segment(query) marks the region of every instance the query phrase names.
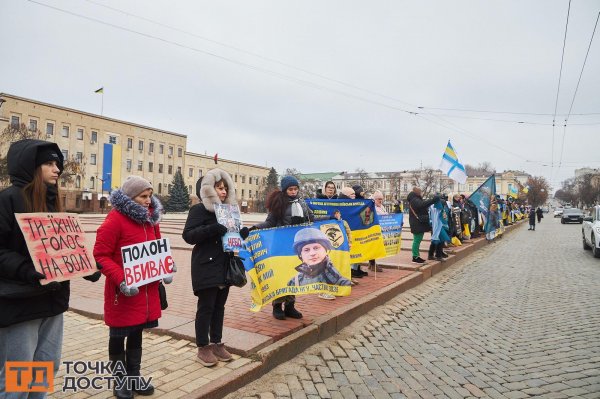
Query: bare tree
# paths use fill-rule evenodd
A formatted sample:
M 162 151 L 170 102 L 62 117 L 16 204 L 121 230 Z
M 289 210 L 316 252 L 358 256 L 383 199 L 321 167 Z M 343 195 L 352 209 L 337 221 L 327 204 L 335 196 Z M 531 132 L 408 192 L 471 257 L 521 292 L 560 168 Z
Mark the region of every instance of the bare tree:
M 417 186 L 421 188 L 423 196 L 423 198 L 429 197 L 437 192 L 444 192 L 450 187 L 448 179 L 442 179 L 443 176 L 440 170 L 434 169 L 430 167 L 426 167 L 420 170 L 413 170 L 411 176 L 411 182 L 413 186 Z
M 25 139 L 40 139 L 44 136 L 39 129 L 31 130 L 23 123 L 18 126 L 10 125 L 5 128 L 0 134 L 0 141 L 3 143 L 11 143 Z M 64 170 L 60 178 L 64 183 L 72 183 L 78 175 L 81 178 L 85 177 L 85 164 L 83 158 L 81 161 L 73 156 L 68 159 L 65 159 L 63 163 Z M 8 172 L 7 161 L 6 157 L 0 157 L 0 185 L 4 185 L 8 183 L 9 179 Z
M 391 173 L 389 177 L 390 185 L 390 193 L 394 199 L 399 199 L 400 197 L 401 190 L 402 184 L 402 176 L 400 173 L 394 172 L 392 173 Z
M 528 178 L 527 184 L 529 188 L 528 190 L 527 197 L 528 202 L 531 206 L 536 207 L 542 205 L 547 201 L 550 188 L 548 181 L 542 176 L 535 176 Z
M 367 187 L 368 183 L 368 177 L 369 177 L 368 173 L 365 169 L 359 168 L 358 167 L 355 171 L 357 175 L 358 179 L 358 184 L 365 190 L 369 189 L 369 187 Z
M 485 161 L 485 162 L 480 163 L 476 166 L 465 164 L 465 168 L 467 176 L 487 176 L 491 175 L 495 173 L 495 169 L 490 162 Z

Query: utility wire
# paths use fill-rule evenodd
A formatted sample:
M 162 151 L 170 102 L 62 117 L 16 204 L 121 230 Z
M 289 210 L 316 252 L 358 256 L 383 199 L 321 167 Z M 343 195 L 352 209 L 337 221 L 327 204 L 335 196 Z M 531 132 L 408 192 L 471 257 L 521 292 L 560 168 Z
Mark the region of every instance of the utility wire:
M 102 4 L 92 0 L 84 0 L 91 3 L 131 17 L 135 18 L 178 32 L 218 45 L 230 49 L 273 63 L 295 70 L 344 86 L 383 98 L 416 108 L 417 106 L 408 102 L 389 96 L 346 82 L 320 74 L 285 62 L 253 52 L 225 43 L 212 39 L 169 25 L 113 7 Z
M 309 81 L 284 74 L 265 68 L 256 66 L 194 47 L 188 46 L 181 43 L 131 29 L 115 24 L 63 9 L 34 0 L 26 0 L 32 3 L 45 7 L 80 18 L 97 23 L 108 26 L 144 37 L 148 38 L 213 57 L 260 72 L 302 85 L 316 89 L 333 93 L 391 109 L 413 115 L 417 113 L 398 107 L 369 99 L 339 90 L 320 85 Z
M 564 141 L 566 134 L 566 129 L 568 120 L 573 107 L 574 103 L 578 90 L 584 70 L 587 60 L 592 43 L 594 38 L 596 29 L 598 24 L 598 20 L 600 19 L 600 12 L 599 12 L 596 20 L 590 41 L 578 80 L 574 94 L 570 106 L 569 111 L 564 121 L 563 134 L 561 149 L 560 159 L 559 164 L 559 169 L 561 167 L 564 148 Z
M 554 165 L 554 153 L 555 131 L 555 123 L 558 103 L 560 90 L 560 86 L 564 61 L 564 57 L 565 51 L 568 28 L 569 17 L 570 13 L 571 0 L 569 0 L 566 20 L 565 27 L 565 31 L 563 41 L 563 45 L 561 59 L 560 69 L 558 82 L 557 89 L 557 93 L 555 102 L 555 106 L 552 127 L 553 125 L 552 134 L 552 165 Z
M 541 116 L 552 116 L 555 114 L 549 113 L 537 113 L 517 112 L 503 111 L 481 110 L 474 109 L 454 108 L 430 107 L 423 106 L 419 106 L 418 109 L 425 110 L 435 110 L 452 111 L 463 112 L 482 113 L 503 114 L 518 115 Z M 593 115 L 600 115 L 600 113 L 574 113 L 570 115 L 584 116 Z

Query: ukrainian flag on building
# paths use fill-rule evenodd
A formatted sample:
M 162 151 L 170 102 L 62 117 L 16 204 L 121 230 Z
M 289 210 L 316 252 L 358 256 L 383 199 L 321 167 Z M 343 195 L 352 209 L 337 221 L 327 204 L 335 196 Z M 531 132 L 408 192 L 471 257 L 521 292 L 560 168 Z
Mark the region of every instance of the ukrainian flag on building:
M 465 184 L 467 179 L 466 171 L 463 165 L 459 161 L 456 153 L 450 141 L 449 140 L 440 165 L 440 169 L 452 179 L 457 182 L 461 184 Z
M 103 156 L 102 179 L 102 190 L 110 192 L 113 189 L 119 188 L 121 185 L 121 146 L 115 144 L 105 143 L 103 148 L 104 152 Z

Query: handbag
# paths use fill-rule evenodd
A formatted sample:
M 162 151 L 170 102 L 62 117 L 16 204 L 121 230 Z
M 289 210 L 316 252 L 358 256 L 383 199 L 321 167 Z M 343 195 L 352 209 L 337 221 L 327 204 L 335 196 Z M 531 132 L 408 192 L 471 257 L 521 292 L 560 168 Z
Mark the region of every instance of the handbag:
M 429 214 L 424 214 L 419 217 L 414 210 L 410 204 L 409 207 L 411 211 L 418 221 L 421 223 L 429 225 L 430 223 Z
M 160 300 L 161 310 L 163 310 L 167 309 L 168 305 L 166 290 L 162 282 L 163 281 L 161 281 L 158 286 L 159 298 Z
M 226 277 L 225 281 L 227 285 L 232 285 L 238 287 L 244 287 L 247 283 L 247 278 L 245 273 L 245 269 L 241 258 L 237 257 L 239 256 L 230 255 L 228 261 L 226 273 Z

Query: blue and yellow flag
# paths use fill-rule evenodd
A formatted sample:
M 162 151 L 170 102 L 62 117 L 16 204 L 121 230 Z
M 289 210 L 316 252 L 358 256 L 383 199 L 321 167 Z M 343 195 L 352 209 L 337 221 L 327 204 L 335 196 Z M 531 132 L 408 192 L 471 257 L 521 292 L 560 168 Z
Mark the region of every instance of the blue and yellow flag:
M 508 187 L 508 196 L 515 198 L 519 197 L 518 196 L 518 188 L 513 184 L 509 184 Z
M 121 185 L 121 146 L 116 144 L 104 143 L 102 174 L 102 190 L 110 192 L 113 189 L 119 188 Z
M 315 223 L 257 230 L 253 231 L 246 240 L 247 251 L 240 251 L 240 257 L 244 259 L 244 263 L 251 285 L 251 294 L 252 304 L 250 310 L 257 312 L 265 305 L 280 297 L 288 295 L 300 295 L 316 293 L 328 293 L 338 296 L 348 296 L 351 292 L 349 245 L 343 222 L 336 220 L 328 220 Z
M 378 216 L 375 211 L 374 201 L 370 199 L 366 200 L 350 199 L 320 200 L 322 199 L 306 199 L 305 201 L 314 214 L 316 218 L 335 217 L 338 211 L 342 219 L 348 223 L 351 231 L 351 247 L 350 251 L 352 263 L 366 262 L 372 259 L 378 259 L 386 256 L 386 252 L 385 248 Z
M 465 184 L 467 179 L 466 171 L 464 166 L 459 162 L 458 157 L 454 148 L 449 140 L 441 161 L 440 167 L 441 171 L 451 178 L 452 180 L 456 181 L 461 184 Z

